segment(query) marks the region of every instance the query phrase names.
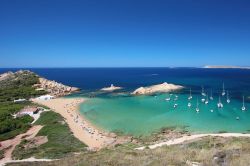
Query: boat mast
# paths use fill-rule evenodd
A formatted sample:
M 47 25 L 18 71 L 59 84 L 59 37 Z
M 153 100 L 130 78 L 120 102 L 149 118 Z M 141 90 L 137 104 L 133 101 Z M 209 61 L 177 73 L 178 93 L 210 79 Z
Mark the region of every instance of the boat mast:
M 243 98 L 243 107 L 245 107 L 244 102 L 244 95 Z
M 225 90 L 224 83 L 223 81 L 223 85 L 222 96 L 226 95 L 225 94 Z
M 197 99 L 197 103 L 196 108 L 198 109 L 199 104 L 198 101 L 198 97 Z
M 210 94 L 211 92 L 210 96 L 210 100 L 213 100 L 212 92 L 212 88 L 211 90 Z

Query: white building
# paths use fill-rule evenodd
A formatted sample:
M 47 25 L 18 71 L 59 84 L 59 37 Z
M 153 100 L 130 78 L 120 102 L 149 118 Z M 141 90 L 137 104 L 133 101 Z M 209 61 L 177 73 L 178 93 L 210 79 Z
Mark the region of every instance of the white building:
M 20 117 L 26 115 L 31 115 L 29 116 L 33 117 L 35 113 L 36 115 L 39 111 L 39 108 L 35 107 L 28 107 L 30 106 L 26 107 L 19 111 L 16 115 L 16 117 Z
M 13 101 L 16 103 L 19 102 L 23 102 L 27 100 L 25 99 L 18 99 Z
M 48 95 L 44 95 L 39 97 L 35 98 L 38 100 L 49 100 L 54 98 L 54 96 Z

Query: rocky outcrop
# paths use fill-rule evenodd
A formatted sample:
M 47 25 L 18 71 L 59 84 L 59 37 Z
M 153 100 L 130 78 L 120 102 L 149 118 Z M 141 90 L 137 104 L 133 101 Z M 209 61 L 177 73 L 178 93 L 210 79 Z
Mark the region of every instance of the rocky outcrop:
M 23 86 L 31 86 L 35 88 L 36 88 L 37 91 L 45 91 L 49 93 L 51 95 L 56 97 L 58 96 L 62 96 L 67 95 L 74 92 L 79 91 L 79 88 L 73 87 L 68 86 L 58 82 L 49 80 L 41 77 L 35 73 L 31 71 L 27 70 L 20 70 L 16 72 L 7 72 L 0 75 L 0 89 L 3 88 L 13 86 L 13 87 L 22 85 Z
M 2 81 L 13 78 L 14 77 L 14 73 L 12 72 L 8 72 L 6 73 L 0 74 L 0 81 Z
M 150 86 L 148 87 L 141 87 L 137 89 L 133 92 L 131 93 L 134 95 L 145 95 L 149 94 L 158 93 L 169 92 L 179 90 L 185 87 L 179 85 L 169 84 L 165 82 L 164 83 Z
M 37 90 L 44 90 L 50 93 L 50 95 L 57 96 L 62 96 L 67 95 L 69 94 L 80 90 L 79 88 L 67 86 L 68 85 L 64 85 L 61 83 L 57 83 L 59 82 L 49 80 L 44 78 L 39 77 L 39 80 L 40 84 L 36 84 L 33 86 L 37 88 Z

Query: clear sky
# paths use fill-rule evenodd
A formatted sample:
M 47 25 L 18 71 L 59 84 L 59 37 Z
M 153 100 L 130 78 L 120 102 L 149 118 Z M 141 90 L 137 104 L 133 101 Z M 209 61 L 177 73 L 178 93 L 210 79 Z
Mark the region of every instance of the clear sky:
M 135 0 L 33 0 L 0 0 L 0 67 L 163 67 L 168 66 L 175 67 L 181 67 L 202 66 L 207 64 L 222 65 L 231 65 L 250 66 L 250 0 L 245 0 Z

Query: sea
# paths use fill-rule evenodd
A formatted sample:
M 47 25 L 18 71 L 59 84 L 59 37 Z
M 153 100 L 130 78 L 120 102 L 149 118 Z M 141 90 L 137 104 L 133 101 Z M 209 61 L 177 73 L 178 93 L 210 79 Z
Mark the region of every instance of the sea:
M 80 92 L 66 97 L 80 97 L 88 99 L 80 107 L 80 111 L 90 122 L 106 131 L 116 132 L 121 134 L 137 136 L 147 136 L 160 131 L 164 128 L 171 128 L 192 133 L 216 133 L 225 132 L 250 133 L 250 70 L 246 69 L 216 69 L 194 68 L 28 68 L 28 69 L 48 79 L 57 81 L 67 85 L 81 88 Z M 142 86 L 148 86 L 162 83 L 165 82 L 181 85 L 185 87 L 184 89 L 176 92 L 168 93 L 162 93 L 150 95 L 136 96 L 131 95 L 132 91 Z M 100 89 L 112 85 L 124 87 L 121 90 L 109 93 L 100 91 Z M 0 73 L 20 70 L 17 68 L 1 68 Z M 219 97 L 223 107 L 218 109 Z M 242 112 L 243 100 L 244 95 L 244 103 L 246 110 Z M 207 96 L 202 96 L 202 86 Z M 223 87 L 223 83 L 226 94 L 222 97 Z M 191 93 L 192 99 L 188 100 L 191 88 Z M 230 104 L 226 101 L 230 98 Z M 190 101 L 191 107 L 187 107 Z M 203 99 L 209 103 L 202 102 Z M 170 101 L 165 100 L 170 97 Z M 213 100 L 209 99 L 212 95 Z M 197 113 L 197 107 L 200 111 Z

